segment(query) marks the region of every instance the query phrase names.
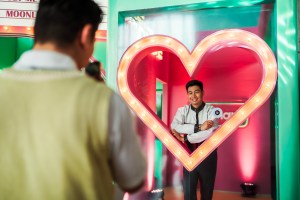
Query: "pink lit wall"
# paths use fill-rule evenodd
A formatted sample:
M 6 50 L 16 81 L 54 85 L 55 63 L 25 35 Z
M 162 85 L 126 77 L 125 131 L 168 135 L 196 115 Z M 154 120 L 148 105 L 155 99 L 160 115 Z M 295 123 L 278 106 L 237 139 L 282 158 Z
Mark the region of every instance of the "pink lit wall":
M 216 190 L 242 192 L 239 185 L 243 182 L 252 182 L 257 184 L 257 192 L 260 194 L 270 194 L 270 125 L 269 112 L 270 114 L 269 101 L 264 106 L 257 111 L 250 117 L 248 125 L 244 128 L 240 128 L 219 147 L 218 169 L 215 187 Z M 207 56 L 205 60 L 201 63 L 201 67 L 195 78 L 203 81 L 205 93 L 204 100 L 207 102 L 225 102 L 229 103 L 244 102 L 257 90 L 260 84 L 262 76 L 262 70 L 258 61 L 253 53 L 247 50 L 240 48 L 227 48 L 215 52 Z M 174 116 L 178 106 L 184 105 L 187 101 L 184 85 L 190 79 L 178 59 L 174 57 L 170 62 L 169 97 L 169 121 Z
M 248 125 L 244 128 L 240 128 L 221 145 L 218 152 L 218 168 L 215 189 L 229 191 L 241 191 L 239 185 L 243 182 L 251 182 L 257 184 L 257 192 L 260 194 L 271 194 L 270 161 L 270 102 L 268 101 L 250 117 Z M 254 54 L 245 49 L 237 48 L 230 48 L 217 51 L 206 59 L 203 64 L 203 73 L 200 71 L 197 77 L 204 82 L 205 86 L 206 94 L 205 98 L 207 102 L 245 102 L 258 88 L 260 84 L 262 76 L 262 69 Z
M 241 182 L 254 182 L 257 186 L 257 192 L 261 194 L 270 194 L 271 190 L 270 185 L 271 181 L 270 174 L 270 130 L 269 126 L 270 122 L 269 118 L 270 108 L 270 104 L 269 101 L 250 117 L 248 126 L 245 128 L 238 129 L 234 134 L 219 147 L 218 152 L 218 165 L 215 189 L 219 190 L 234 191 L 240 191 L 238 186 L 239 186 Z

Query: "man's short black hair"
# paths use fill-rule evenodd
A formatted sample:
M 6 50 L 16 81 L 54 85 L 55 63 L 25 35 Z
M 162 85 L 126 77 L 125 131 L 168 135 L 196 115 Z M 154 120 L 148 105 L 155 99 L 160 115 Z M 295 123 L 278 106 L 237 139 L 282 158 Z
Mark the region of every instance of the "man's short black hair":
M 186 90 L 188 93 L 188 88 L 192 86 L 200 86 L 198 87 L 202 90 L 200 91 L 203 91 L 203 83 L 201 81 L 197 80 L 192 80 L 186 83 Z
M 52 42 L 56 44 L 57 46 L 62 48 L 67 47 L 73 43 L 80 32 L 85 25 L 90 24 L 92 25 L 93 32 L 92 33 L 91 38 L 95 38 L 95 33 L 97 29 L 103 18 L 103 12 L 97 4 L 92 0 L 40 0 L 38 9 L 34 28 L 35 38 L 35 43 L 37 42 L 41 43 Z

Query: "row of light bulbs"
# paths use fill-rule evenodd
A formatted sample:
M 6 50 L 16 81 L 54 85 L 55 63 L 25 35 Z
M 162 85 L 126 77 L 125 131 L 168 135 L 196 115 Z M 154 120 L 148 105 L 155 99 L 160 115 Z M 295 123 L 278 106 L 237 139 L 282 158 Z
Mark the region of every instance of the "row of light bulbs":
M 125 100 L 146 125 L 150 128 L 175 157 L 189 170 L 191 170 L 204 159 L 228 137 L 233 133 L 236 128 L 268 99 L 272 92 L 275 86 L 277 78 L 277 66 L 275 58 L 271 50 L 263 40 L 254 34 L 249 32 L 237 29 L 224 30 L 219 31 L 209 36 L 200 42 L 191 53 L 179 41 L 167 36 L 150 36 L 140 39 L 126 50 L 120 62 L 117 76 L 118 86 L 121 94 Z M 166 49 L 178 56 L 189 74 L 192 77 L 197 65 L 203 56 L 212 49 L 218 49 L 231 46 L 237 46 L 249 49 L 257 54 L 262 64 L 263 70 L 263 74 L 261 86 L 253 96 L 229 119 L 220 127 L 216 130 L 214 134 L 195 151 L 191 155 L 186 152 L 186 150 L 179 145 L 177 140 L 169 133 L 169 128 L 159 122 L 160 120 L 140 102 L 130 90 L 128 83 L 128 70 L 132 62 L 136 56 L 141 56 L 141 53 L 148 48 L 156 47 L 162 49 Z
M 22 26 L 0 26 L 0 35 L 3 34 L 10 34 L 31 36 L 32 37 L 34 36 L 33 27 L 27 26 L 28 27 Z M 97 41 L 102 40 L 106 40 L 106 34 L 103 34 L 103 31 L 97 31 L 95 36 Z

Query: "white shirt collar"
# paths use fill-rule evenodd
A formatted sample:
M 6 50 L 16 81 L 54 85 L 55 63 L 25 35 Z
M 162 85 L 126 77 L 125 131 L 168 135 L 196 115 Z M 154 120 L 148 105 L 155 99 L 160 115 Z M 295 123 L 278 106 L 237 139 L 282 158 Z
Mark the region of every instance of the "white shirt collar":
M 54 51 L 44 50 L 31 50 L 22 54 L 22 55 L 18 61 L 14 64 L 13 68 L 19 70 L 33 70 L 37 69 L 42 70 L 76 70 L 77 68 L 75 63 L 73 59 L 69 56 L 65 54 L 59 53 Z

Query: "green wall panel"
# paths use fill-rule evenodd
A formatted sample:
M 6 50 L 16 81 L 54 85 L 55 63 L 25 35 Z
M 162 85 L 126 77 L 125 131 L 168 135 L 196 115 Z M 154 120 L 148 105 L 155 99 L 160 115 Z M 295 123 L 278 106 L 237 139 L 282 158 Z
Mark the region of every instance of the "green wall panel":
M 14 62 L 19 59 L 19 58 L 24 52 L 29 50 L 33 48 L 34 43 L 34 39 L 32 38 L 27 38 L 21 37 L 17 38 L 13 37 L 0 37 L 0 69 L 8 67 L 11 67 Z M 106 42 L 96 42 L 95 45 L 94 55 L 93 56 L 98 60 L 100 60 L 103 65 L 104 69 L 106 69 Z
M 107 70 L 106 57 L 107 56 L 106 53 L 106 46 L 107 48 L 106 42 L 96 42 L 95 44 L 94 55 L 93 53 L 94 58 L 95 58 L 101 62 L 104 69 Z
M 24 38 L 6 37 L 0 37 L 0 69 L 11 67 L 20 56 L 22 53 L 32 48 L 33 46 L 33 39 L 31 38 Z
M 23 52 L 27 51 L 28 50 L 32 49 L 34 42 L 33 38 L 17 38 L 17 42 L 16 55 L 16 59 L 20 59 L 19 58 Z
M 116 77 L 118 65 L 118 48 L 119 25 L 124 24 L 124 16 L 137 15 L 143 15 L 148 12 L 166 11 L 175 11 L 199 9 L 209 9 L 219 7 L 237 7 L 253 5 L 258 5 L 264 3 L 275 3 L 274 15 L 273 16 L 275 25 L 270 25 L 265 39 L 274 51 L 278 61 L 278 82 L 276 90 L 276 102 L 274 106 L 276 115 L 276 142 L 275 146 L 276 150 L 276 199 L 283 200 L 296 200 L 300 199 L 299 169 L 300 162 L 299 145 L 300 141 L 299 136 L 299 68 L 297 53 L 298 48 L 297 37 L 298 30 L 296 21 L 297 19 L 297 0 L 242 0 L 238 1 L 234 0 L 217 0 L 213 1 L 209 0 L 174 0 L 170 1 L 164 0 L 140 1 L 132 0 L 109 0 L 109 7 L 108 42 L 107 51 L 109 52 L 107 66 L 107 84 L 117 91 L 117 86 Z M 272 32 L 275 33 L 272 37 Z
M 276 24 L 277 42 L 277 58 L 279 74 L 278 75 L 278 90 L 276 102 L 276 119 L 277 123 L 276 128 L 276 153 L 277 191 L 277 199 L 284 200 L 299 200 L 300 196 L 299 179 L 300 179 L 299 166 L 299 75 L 299 67 L 297 51 L 299 49 L 297 39 L 298 34 L 297 21 L 297 4 L 296 0 L 277 0 L 275 5 L 277 22 Z
M 6 68 L 11 66 L 15 61 L 16 55 L 16 48 L 17 42 L 15 38 L 4 37 L 0 37 L 0 69 Z

